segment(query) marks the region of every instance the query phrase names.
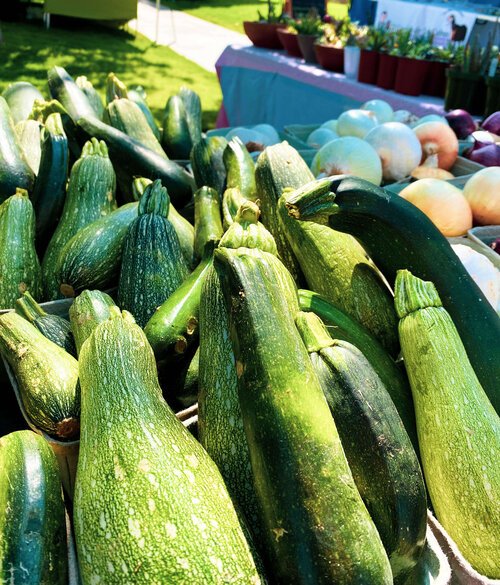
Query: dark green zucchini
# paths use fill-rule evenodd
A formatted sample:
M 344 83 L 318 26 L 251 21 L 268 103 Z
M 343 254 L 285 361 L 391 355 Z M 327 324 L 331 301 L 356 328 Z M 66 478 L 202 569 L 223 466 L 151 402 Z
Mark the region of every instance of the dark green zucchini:
M 202 257 L 206 244 L 211 241 L 218 243 L 223 233 L 220 209 L 220 201 L 218 192 L 209 187 L 203 187 L 194 194 L 195 217 L 194 230 L 194 257 L 199 260 Z
M 12 433 L 0 439 L 0 581 L 5 584 L 37 585 L 41 584 L 64 585 L 68 584 L 68 558 L 67 554 L 65 513 L 58 464 L 50 446 L 45 439 L 31 431 L 26 430 Z
M 178 94 L 182 100 L 184 105 L 190 135 L 193 146 L 202 138 L 202 109 L 200 97 L 196 92 L 184 86 L 182 86 L 179 91 Z
M 78 355 L 84 342 L 91 334 L 97 325 L 110 317 L 110 308 L 116 306 L 114 301 L 109 295 L 103 292 L 95 290 L 85 290 L 75 298 L 69 310 L 69 315 Z
M 194 144 L 191 153 L 190 158 L 196 184 L 200 188 L 204 186 L 210 187 L 214 189 L 219 193 L 223 193 L 225 188 L 226 178 L 226 172 L 223 160 L 223 154 L 228 142 L 224 137 L 214 136 L 215 137 L 202 138 L 198 143 Z
M 179 406 L 183 409 L 189 408 L 197 402 L 198 396 L 199 362 L 200 349 L 198 347 L 192 358 L 187 360 L 177 372 L 169 372 L 169 379 L 164 390 L 164 395 L 168 403 L 173 404 L 174 410 L 178 410 Z
M 64 246 L 76 233 L 87 225 L 110 213 L 116 208 L 115 191 L 116 183 L 114 170 L 108 156 L 106 144 L 94 138 L 84 145 L 80 156 L 71 169 L 66 198 L 60 220 L 48 245 L 42 263 L 42 271 L 45 297 L 48 301 L 60 298 L 61 294 L 56 276 L 56 268 L 60 253 Z
M 78 381 L 78 363 L 76 359 L 56 344 L 48 339 L 34 326 L 15 312 L 9 312 L 0 316 L 0 352 L 12 369 L 17 381 L 19 395 L 28 418 L 33 426 L 60 440 L 69 440 L 77 438 L 79 432 L 80 392 Z
M 109 150 L 109 154 L 117 174 L 130 190 L 133 179 L 138 176 L 153 179 L 160 179 L 166 188 L 173 203 L 180 207 L 190 200 L 195 186 L 191 175 L 173 161 L 167 160 L 139 143 L 122 132 L 94 118 L 88 117 L 83 117 L 77 122 L 89 137 L 95 137 L 106 142 Z
M 30 83 L 22 81 L 20 82 L 16 82 L 10 85 L 3 91 L 2 96 L 7 102 L 14 124 L 16 124 L 29 118 L 33 106 L 34 100 L 44 100 L 44 97 L 38 89 Z
M 126 85 L 112 72 L 110 72 L 107 77 L 106 84 L 106 99 L 107 105 L 116 99 L 128 98 L 128 91 Z
M 283 268 L 278 259 L 259 250 L 218 248 L 214 255 L 214 265 L 219 272 L 224 299 L 230 315 L 231 337 L 235 353 L 241 411 L 249 448 L 255 487 L 261 510 L 261 520 L 265 528 L 263 538 L 273 582 L 290 585 L 330 585 L 334 582 L 371 585 L 393 584 L 390 564 L 377 531 L 357 490 L 343 451 L 337 430 L 305 347 L 295 326 L 294 318 L 299 309 L 296 296 L 294 310 L 280 285 Z
M 15 311 L 32 324 L 48 339 L 52 341 L 75 357 L 77 356 L 74 338 L 69 321 L 57 315 L 49 314 L 36 302 L 27 290 L 15 303 Z
M 86 96 L 88 100 L 96 114 L 99 119 L 102 119 L 104 114 L 104 105 L 100 95 L 94 87 L 90 80 L 85 76 L 78 76 L 75 81 L 76 84 Z
M 252 200 L 256 200 L 255 164 L 244 144 L 237 136 L 229 141 L 223 155 L 223 160 L 227 175 L 226 188 L 237 188 L 245 198 Z
M 138 325 L 144 327 L 155 311 L 181 284 L 188 275 L 188 267 L 184 258 L 175 229 L 167 219 L 169 202 L 167 190 L 161 185 L 161 181 L 158 180 L 147 186 L 138 204 L 138 215 L 128 227 L 123 250 L 118 291 L 118 303 L 121 308 L 132 313 Z
M 101 218 L 91 223 L 82 229 L 66 243 L 61 251 L 56 265 L 55 272 L 62 293 L 66 296 L 74 296 L 86 288 L 106 289 L 115 285 L 118 277 L 125 238 L 129 226 L 137 215 L 137 203 L 129 203 Z
M 413 401 L 408 379 L 406 372 L 402 364 L 397 364 L 382 346 L 379 340 L 374 337 L 358 322 L 315 292 L 299 289 L 298 294 L 301 311 L 309 311 L 315 313 L 324 323 L 333 338 L 351 343 L 361 351 L 381 380 L 391 397 L 396 407 L 415 450 L 418 455 L 419 450 Z
M 22 120 L 16 124 L 15 129 L 19 145 L 28 164 L 35 176 L 38 174 L 41 156 L 41 136 L 42 124 L 35 120 Z
M 404 583 L 417 563 L 425 542 L 427 511 L 425 485 L 417 457 L 392 400 L 383 383 L 360 350 L 348 342 L 331 338 L 321 320 L 313 313 L 299 312 L 296 319 L 297 327 L 307 349 L 336 424 L 347 460 L 360 494 L 377 528 L 389 558 L 395 583 Z
M 16 193 L 0 204 L 0 309 L 6 309 L 13 308 L 16 300 L 25 290 L 30 290 L 36 299 L 42 299 L 42 287 L 41 270 L 35 247 L 35 219 L 33 207 L 25 190 L 18 189 Z
M 189 160 L 190 154 L 193 144 L 190 133 L 185 109 L 183 100 L 177 95 L 171 95 L 168 100 L 164 111 L 161 144 L 164 150 L 171 159 L 184 160 Z
M 406 268 L 420 278 L 434 282 L 445 308 L 450 314 L 457 328 L 473 368 L 496 411 L 500 413 L 500 393 L 498 383 L 500 379 L 500 319 L 470 276 L 448 242 L 435 226 L 419 209 L 396 194 L 386 191 L 358 178 L 342 176 L 334 179 L 323 179 L 309 184 L 295 192 L 288 200 L 287 206 L 291 215 L 299 219 L 311 219 L 320 214 L 328 217 L 330 227 L 354 235 L 390 282 L 394 283 L 397 270 Z
M 64 203 L 68 173 L 69 156 L 68 141 L 64 131 L 61 116 L 57 113 L 52 113 L 46 119 L 42 134 L 42 149 L 39 173 L 36 178 L 32 195 L 32 199 L 36 220 L 36 243 L 39 250 L 44 251 L 56 225 L 59 220 Z
M 64 68 L 56 66 L 50 69 L 47 74 L 49 91 L 52 98 L 60 102 L 67 112 L 75 125 L 81 117 L 97 117 L 99 113 L 95 111 L 87 97 Z
M 156 123 L 153 115 L 147 104 L 146 98 L 146 94 L 144 90 L 141 86 L 135 86 L 137 87 L 128 90 L 127 94 L 128 98 L 139 106 L 156 138 L 160 141 L 160 131 Z
M 24 156 L 23 152 L 18 142 L 13 121 L 7 103 L 3 97 L 0 97 L 0 203 L 13 194 L 18 187 L 30 191 L 32 190 L 34 181 L 34 175 Z

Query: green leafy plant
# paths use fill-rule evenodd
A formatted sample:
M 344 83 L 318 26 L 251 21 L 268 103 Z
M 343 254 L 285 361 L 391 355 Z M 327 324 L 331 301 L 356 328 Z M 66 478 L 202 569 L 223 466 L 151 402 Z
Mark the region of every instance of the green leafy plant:
M 278 4 L 275 3 L 271 0 L 267 0 L 267 17 L 262 14 L 261 11 L 258 11 L 258 22 L 277 23 L 282 23 L 286 22 L 286 16 L 283 10 L 283 5 L 280 4 L 281 11 L 278 15 L 277 8 Z
M 390 36 L 390 32 L 386 29 L 379 26 L 370 26 L 364 28 L 366 29 L 358 38 L 358 45 L 363 49 L 379 52 L 385 49 L 387 45 Z
M 307 35 L 313 35 L 318 37 L 322 34 L 324 25 L 319 16 L 317 10 L 314 8 L 308 11 L 306 16 L 301 19 L 295 20 L 292 25 L 298 34 Z
M 410 51 L 412 47 L 412 42 L 411 38 L 412 30 L 410 29 L 398 29 L 392 33 L 392 39 L 391 47 L 388 53 L 391 55 L 403 57 L 407 56 Z
M 460 70 L 465 73 L 477 74 L 483 76 L 487 74 L 491 61 L 498 53 L 498 48 L 493 45 L 492 35 L 490 33 L 486 46 L 481 47 L 476 36 L 463 47 L 459 47 L 455 53 L 452 62 L 454 69 Z

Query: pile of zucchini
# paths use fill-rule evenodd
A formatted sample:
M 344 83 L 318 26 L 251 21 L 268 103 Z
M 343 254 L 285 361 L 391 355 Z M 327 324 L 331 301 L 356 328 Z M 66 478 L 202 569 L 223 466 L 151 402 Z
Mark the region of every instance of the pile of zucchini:
M 435 226 L 409 202 L 357 178 L 344 176 L 315 180 L 305 162 L 286 142 L 266 148 L 255 163 L 241 140 L 203 136 L 199 96 L 186 88 L 169 97 L 160 131 L 140 87 L 130 91 L 114 74 L 108 75 L 106 105 L 86 77 L 73 78 L 56 66 L 49 73 L 50 102 L 31 84 L 13 84 L 0 99 L 0 304 L 0 353 L 16 381 L 20 405 L 31 428 L 0 437 L 0 579 L 7 583 L 67 583 L 73 574 L 66 536 L 66 514 L 75 537 L 79 572 L 82 584 L 293 584 L 420 585 L 428 572 L 427 515 L 430 507 L 474 569 L 489 578 L 500 578 L 497 537 L 500 532 L 500 419 L 500 320 Z M 79 457 L 74 490 L 62 490 L 57 454 L 79 439 Z M 198 404 L 198 425 L 188 430 L 174 412 Z M 72 298 L 68 319 L 51 314 L 44 302 Z

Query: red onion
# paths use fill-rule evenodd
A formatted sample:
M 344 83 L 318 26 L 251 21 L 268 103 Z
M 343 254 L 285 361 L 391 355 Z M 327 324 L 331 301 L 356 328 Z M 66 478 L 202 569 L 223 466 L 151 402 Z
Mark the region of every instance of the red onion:
M 497 111 L 489 116 L 481 125 L 482 129 L 486 130 L 496 135 L 500 135 L 500 111 Z
M 500 166 L 500 144 L 480 142 L 476 140 L 472 148 L 464 153 L 465 157 L 471 160 L 487 167 L 496 166 Z
M 449 124 L 456 134 L 458 139 L 464 139 L 477 129 L 477 126 L 470 114 L 466 111 L 462 109 L 456 109 L 446 114 L 445 117 Z

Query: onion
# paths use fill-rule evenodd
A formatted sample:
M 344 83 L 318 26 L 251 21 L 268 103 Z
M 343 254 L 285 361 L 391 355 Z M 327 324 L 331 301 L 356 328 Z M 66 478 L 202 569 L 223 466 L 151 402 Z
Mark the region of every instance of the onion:
M 269 146 L 279 143 L 281 140 L 277 131 L 272 125 L 263 123 L 252 127 L 252 130 L 258 132 L 264 136 L 265 140 L 264 145 Z
M 490 132 L 496 135 L 500 135 L 500 111 L 497 111 L 489 116 L 481 125 L 482 129 Z
M 361 109 L 371 111 L 375 114 L 377 119 L 379 123 L 384 123 L 388 122 L 393 121 L 394 112 L 392 108 L 388 103 L 383 100 L 375 99 L 365 102 L 361 107 Z
M 422 211 L 436 226 L 445 237 L 453 237 L 465 234 L 472 226 L 472 211 L 461 190 L 447 182 L 437 179 L 428 178 L 415 181 L 406 187 L 400 192 L 400 196 L 412 203 Z
M 419 118 L 407 110 L 396 110 L 393 114 L 393 120 L 391 121 L 403 123 L 408 125 L 413 123 L 417 121 Z
M 473 132 L 471 136 L 472 136 L 473 139 L 483 143 L 493 143 L 498 142 L 498 136 L 495 135 L 488 131 L 480 130 Z
M 471 207 L 474 219 L 478 223 L 482 225 L 493 225 L 500 224 L 500 166 L 494 166 L 481 170 L 474 174 L 466 183 L 464 189 L 464 195 Z
M 343 137 L 332 141 L 321 148 L 315 156 L 311 165 L 311 170 L 315 176 L 322 174 L 328 176 L 343 174 L 349 174 L 362 178 L 375 184 L 380 185 L 382 178 L 382 167 L 380 159 L 377 153 L 368 143 L 361 139 L 356 137 Z
M 374 113 L 370 111 L 352 109 L 345 112 L 338 118 L 337 125 L 337 133 L 341 136 L 355 136 L 360 138 L 364 138 L 368 132 L 377 126 L 378 122 Z
M 333 119 L 325 122 L 321 125 L 321 128 L 325 128 L 332 131 L 333 132 L 337 133 L 337 119 Z
M 320 148 L 329 142 L 338 138 L 338 134 L 326 128 L 322 128 L 320 127 L 312 132 L 307 139 L 307 145 L 313 148 L 318 149 Z
M 407 176 L 419 165 L 422 155 L 422 151 L 420 143 L 413 130 L 401 123 L 397 122 L 390 122 L 379 126 L 370 131 L 365 140 L 377 151 L 382 163 L 383 177 L 386 182 L 397 181 Z
M 477 129 L 477 125 L 470 114 L 466 111 L 462 109 L 456 109 L 447 113 L 445 116 L 450 126 L 455 133 L 458 139 L 464 139 Z
M 467 150 L 464 154 L 465 157 L 471 160 L 487 167 L 500 166 L 500 145 L 493 143 L 483 143 L 479 141 L 475 141 L 471 149 Z
M 246 145 L 251 144 L 254 150 L 263 150 L 266 144 L 266 137 L 262 134 L 252 129 L 241 127 L 235 127 L 227 133 L 225 137 L 227 141 L 236 136 L 240 138 L 242 142 Z M 262 148 L 254 148 L 257 146 Z
M 449 180 L 454 178 L 454 175 L 448 171 L 438 168 L 438 155 L 434 154 L 429 156 L 424 162 L 421 166 L 416 167 L 411 173 L 411 177 L 415 179 L 433 178 L 436 179 Z
M 422 146 L 423 160 L 425 160 L 429 155 L 438 154 L 438 167 L 449 171 L 457 159 L 459 146 L 456 135 L 450 127 L 445 125 L 440 122 L 427 122 L 414 128 L 415 133 Z
M 418 126 L 427 122 L 439 122 L 445 124 L 446 126 L 450 126 L 449 125 L 445 117 L 434 114 L 430 114 L 425 116 L 424 116 L 411 124 L 410 123 L 410 127 L 415 128 Z

